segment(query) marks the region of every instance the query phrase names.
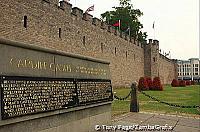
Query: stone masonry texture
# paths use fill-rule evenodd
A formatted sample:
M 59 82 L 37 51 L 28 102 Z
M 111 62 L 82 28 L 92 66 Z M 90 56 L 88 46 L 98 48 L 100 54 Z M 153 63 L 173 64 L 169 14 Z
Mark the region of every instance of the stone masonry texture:
M 152 76 L 150 77 L 161 76 L 163 84 L 171 83 L 171 80 L 177 76 L 176 73 L 175 62 L 159 54 L 158 47 L 159 49 L 159 41 L 154 40 L 147 44 L 141 44 L 123 33 L 121 34 L 112 27 L 104 23 L 88 14 L 84 14 L 82 10 L 76 7 L 72 9 L 72 5 L 63 1 L 59 4 L 59 0 L 35 0 L 31 1 L 25 0 L 0 0 L 0 37 L 5 39 L 28 43 L 39 46 L 82 55 L 103 59 L 109 61 L 113 86 L 119 87 L 120 86 L 124 86 L 129 87 L 132 82 L 137 81 L 143 76 Z

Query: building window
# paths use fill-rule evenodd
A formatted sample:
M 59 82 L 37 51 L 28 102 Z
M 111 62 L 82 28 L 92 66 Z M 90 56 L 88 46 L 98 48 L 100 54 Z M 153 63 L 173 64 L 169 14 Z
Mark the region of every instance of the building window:
M 59 38 L 61 38 L 61 28 L 59 28 Z
M 85 36 L 83 36 L 83 44 L 85 47 Z
M 115 49 L 115 56 L 117 52 L 116 46 Z
M 134 62 L 136 58 L 135 54 L 134 53 Z
M 103 43 L 101 43 L 101 51 L 103 54 Z
M 198 67 L 198 64 L 195 64 L 195 67 Z
M 126 50 L 126 60 L 128 56 L 128 52 Z
M 155 56 L 154 58 L 153 56 L 153 62 L 157 61 L 156 60 Z
M 27 28 L 27 16 L 24 16 L 24 28 Z

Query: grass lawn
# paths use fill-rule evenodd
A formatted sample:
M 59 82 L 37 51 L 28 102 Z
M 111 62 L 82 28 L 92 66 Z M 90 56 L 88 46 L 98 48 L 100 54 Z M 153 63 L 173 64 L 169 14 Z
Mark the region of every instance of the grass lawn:
M 182 105 L 187 105 L 191 106 L 196 105 L 200 105 L 200 85 L 189 86 L 185 87 L 172 87 L 168 85 L 164 86 L 164 91 L 143 91 L 146 93 L 154 97 L 166 102 L 171 103 Z M 147 97 L 140 93 L 138 95 L 139 103 L 139 107 L 140 111 L 145 112 L 160 113 L 177 114 L 181 115 L 188 114 L 196 114 L 196 115 L 200 114 L 200 111 L 196 109 L 190 108 L 179 108 L 173 107 L 163 104 L 161 104 Z M 123 101 L 115 100 L 113 101 L 112 108 L 112 116 L 115 116 L 121 114 L 126 113 L 130 111 L 130 96 L 128 99 Z M 115 94 L 120 97 L 125 97 L 130 91 L 130 89 L 126 88 L 122 88 L 118 89 L 114 89 L 113 91 L 117 93 Z

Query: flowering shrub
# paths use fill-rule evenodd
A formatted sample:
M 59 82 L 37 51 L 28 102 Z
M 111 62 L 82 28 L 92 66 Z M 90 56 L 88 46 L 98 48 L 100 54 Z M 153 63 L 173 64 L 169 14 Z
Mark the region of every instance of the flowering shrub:
M 191 85 L 191 81 L 189 80 L 187 80 L 186 83 L 186 85 Z
M 146 79 L 148 86 L 149 90 L 152 90 L 153 88 L 153 82 L 151 78 L 152 77 L 146 77 Z
M 179 81 L 175 79 L 174 78 L 171 84 L 172 87 L 178 87 L 179 85 Z
M 180 88 L 181 87 L 185 87 L 186 86 L 186 82 L 184 80 L 180 80 L 179 83 Z
M 158 90 L 163 91 L 163 86 L 162 85 L 159 77 L 155 77 L 153 80 L 153 89 L 151 90 Z
M 146 78 L 142 77 L 139 79 L 138 90 L 142 91 L 140 90 L 148 90 L 148 84 L 146 80 Z

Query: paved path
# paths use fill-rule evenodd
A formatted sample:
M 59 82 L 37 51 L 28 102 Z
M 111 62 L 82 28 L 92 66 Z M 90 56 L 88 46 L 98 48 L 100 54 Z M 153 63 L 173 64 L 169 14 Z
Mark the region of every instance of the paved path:
M 129 126 L 138 125 L 142 126 L 147 125 L 153 126 L 154 125 L 159 125 L 163 126 L 167 124 L 169 125 L 167 126 L 172 126 L 173 128 L 172 132 L 173 131 L 178 132 L 200 132 L 200 118 L 182 117 L 174 115 L 163 115 L 159 114 L 141 113 L 127 113 L 127 114 L 114 118 L 112 124 L 113 122 L 113 126 L 119 126 L 117 125 L 125 126 Z M 116 132 L 123 132 L 123 130 L 116 130 Z M 151 130 L 147 130 L 145 131 L 149 131 Z

